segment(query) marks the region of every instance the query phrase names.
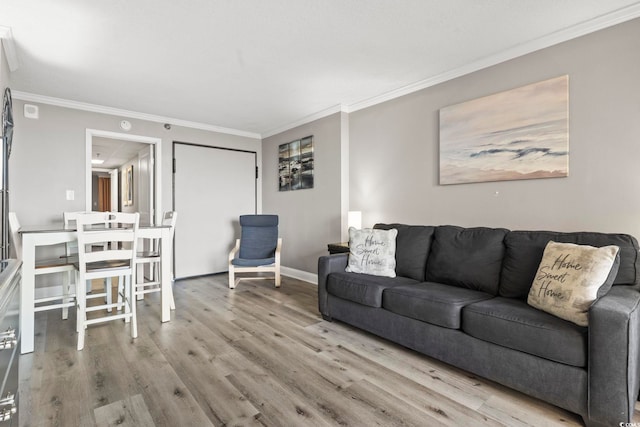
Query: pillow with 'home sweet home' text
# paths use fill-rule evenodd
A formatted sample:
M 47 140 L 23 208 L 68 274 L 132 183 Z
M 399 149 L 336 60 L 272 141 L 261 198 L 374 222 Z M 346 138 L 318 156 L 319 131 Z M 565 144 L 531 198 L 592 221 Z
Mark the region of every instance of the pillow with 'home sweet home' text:
M 550 241 L 545 248 L 543 256 L 528 296 L 528 304 L 534 307 L 581 326 L 588 326 L 588 310 L 595 301 L 609 291 L 615 279 L 619 265 L 619 247 L 614 245 L 601 247 L 597 247 Z
M 379 276 L 396 277 L 395 269 L 396 265 L 395 255 L 396 249 L 396 239 L 398 231 L 395 229 L 388 230 L 372 229 L 357 229 L 351 226 L 349 229 L 349 244 L 350 250 L 348 264 L 345 271 L 350 272 L 367 274 Z

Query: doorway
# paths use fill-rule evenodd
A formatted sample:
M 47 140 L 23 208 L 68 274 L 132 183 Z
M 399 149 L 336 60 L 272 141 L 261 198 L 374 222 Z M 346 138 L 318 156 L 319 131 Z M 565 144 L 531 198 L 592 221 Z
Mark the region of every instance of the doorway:
M 182 278 L 214 274 L 228 271 L 228 254 L 240 232 L 238 221 L 240 214 L 257 214 L 257 152 L 225 148 L 173 141 L 173 202 L 174 210 L 180 214 L 180 225 L 175 234 L 175 277 Z
M 108 212 L 113 211 L 111 200 L 111 176 L 101 176 L 97 175 L 97 185 L 92 185 L 92 195 L 95 197 L 92 201 L 92 205 L 97 205 L 97 211 L 102 212 Z M 95 195 L 97 190 L 97 202 Z M 92 179 L 92 183 L 96 181 Z
M 162 206 L 161 201 L 161 175 L 159 169 L 161 163 L 160 152 L 161 139 L 152 137 L 119 133 L 92 129 L 86 129 L 86 211 L 105 210 L 128 212 L 141 212 L 140 223 L 155 224 L 161 220 L 161 213 L 158 208 Z M 91 163 L 102 160 L 101 164 Z

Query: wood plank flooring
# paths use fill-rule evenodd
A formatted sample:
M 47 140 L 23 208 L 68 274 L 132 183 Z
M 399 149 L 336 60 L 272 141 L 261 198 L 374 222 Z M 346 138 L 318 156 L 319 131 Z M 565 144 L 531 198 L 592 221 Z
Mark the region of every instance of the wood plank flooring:
M 575 415 L 338 322 L 324 322 L 317 311 L 317 289 L 315 285 L 284 277 L 281 289 L 275 289 L 269 280 L 242 281 L 235 290 L 228 290 L 226 274 L 175 282 L 176 308 L 169 323 L 161 324 L 159 294 L 152 294 L 138 304 L 139 338 L 131 340 L 128 327 L 119 321 L 88 327 L 84 351 L 76 352 L 75 313 L 63 322 L 58 311 L 36 313 L 36 352 L 21 356 L 19 413 L 21 426 L 430 426 L 581 426 L 581 419 Z

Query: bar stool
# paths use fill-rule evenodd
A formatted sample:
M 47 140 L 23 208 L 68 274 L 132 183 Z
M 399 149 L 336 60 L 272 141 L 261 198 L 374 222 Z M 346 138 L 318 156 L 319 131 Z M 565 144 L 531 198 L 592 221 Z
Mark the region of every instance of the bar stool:
M 75 212 L 63 212 L 63 216 L 64 228 L 70 230 L 75 230 L 77 226 L 76 222 L 78 215 L 91 212 L 80 211 Z M 77 263 L 78 253 L 78 249 L 77 241 L 72 242 L 67 242 L 65 247 L 66 251 L 66 257 L 76 263 Z M 104 285 L 105 301 L 108 305 L 112 303 L 112 278 L 111 277 L 104 279 Z M 86 293 L 92 293 L 92 285 L 90 280 L 86 284 Z M 102 243 L 97 247 L 104 248 L 108 243 Z
M 62 294 L 58 295 L 35 298 L 34 303 L 35 303 L 34 312 L 44 311 L 62 308 L 62 319 L 68 319 L 68 308 L 76 305 L 75 300 L 76 295 L 71 291 L 72 283 L 71 277 L 75 275 L 76 268 L 74 264 L 74 260 L 65 256 L 65 257 L 36 260 L 35 271 L 36 277 L 43 275 L 65 273 L 66 281 L 62 283 Z M 22 260 L 22 240 L 19 232 L 21 227 L 19 221 L 15 212 L 9 212 L 8 216 L 11 239 L 15 251 L 15 255 L 18 260 Z
M 132 283 L 132 278 L 135 266 L 139 220 L 139 213 L 98 212 L 81 214 L 77 215 L 78 255 L 78 276 L 77 283 L 84 283 L 88 280 L 124 277 L 124 282 L 121 293 L 118 298 L 124 306 L 124 313 L 93 315 L 89 319 L 87 313 L 97 312 L 105 309 L 109 310 L 120 305 L 115 303 L 87 306 L 87 298 L 103 297 L 105 293 L 87 295 L 85 286 L 77 286 L 77 326 L 78 336 L 77 349 L 82 350 L 84 346 L 85 330 L 88 325 L 121 319 L 131 323 L 131 338 L 137 338 L 137 323 L 135 301 Z
M 146 263 L 151 266 L 149 281 L 145 281 L 144 271 L 138 271 L 135 277 L 135 294 L 138 299 L 143 299 L 144 295 L 148 293 L 157 292 L 161 292 L 161 275 L 160 271 L 161 255 L 159 248 L 159 239 L 144 239 L 151 240 L 151 249 L 148 251 L 139 251 L 136 257 L 136 266 L 143 267 Z M 173 211 L 168 211 L 163 214 L 162 226 L 170 226 L 171 242 L 173 240 L 177 218 L 177 212 Z M 170 296 L 171 302 L 171 309 L 175 309 L 175 304 L 172 291 Z

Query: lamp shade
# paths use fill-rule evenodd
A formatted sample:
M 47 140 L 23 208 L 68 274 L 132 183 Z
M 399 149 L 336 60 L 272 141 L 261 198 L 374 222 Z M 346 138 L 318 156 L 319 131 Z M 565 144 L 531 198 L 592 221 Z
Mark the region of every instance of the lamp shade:
M 362 215 L 361 211 L 349 211 L 348 214 L 348 228 L 353 227 L 357 229 L 361 229 L 362 225 Z

